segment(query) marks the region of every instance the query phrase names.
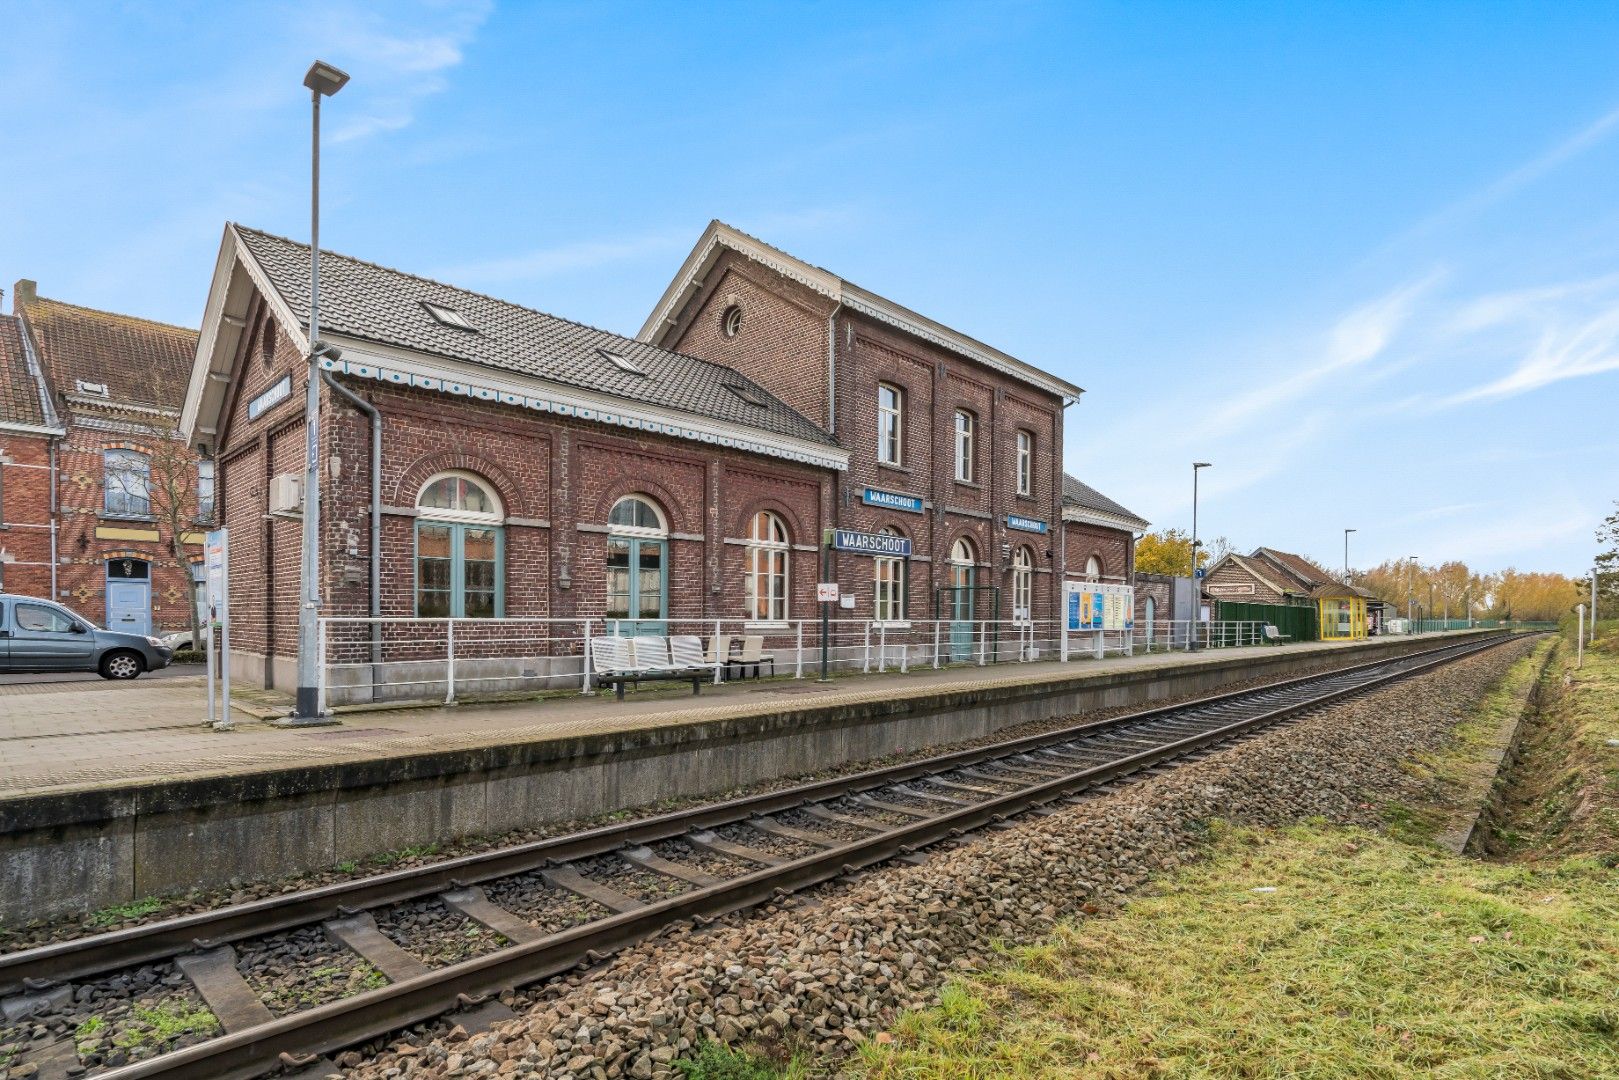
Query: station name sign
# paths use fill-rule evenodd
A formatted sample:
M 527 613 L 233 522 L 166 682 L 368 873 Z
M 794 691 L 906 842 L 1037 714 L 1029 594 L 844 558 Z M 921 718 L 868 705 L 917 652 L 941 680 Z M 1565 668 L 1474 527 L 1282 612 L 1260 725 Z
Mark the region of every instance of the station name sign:
M 830 530 L 829 545 L 832 549 L 886 557 L 909 557 L 912 551 L 911 542 L 908 538 L 894 535 L 869 533 L 844 529 Z
M 923 513 L 924 505 L 922 498 L 868 487 L 863 490 L 862 499 L 864 504 L 918 514 Z
M 248 419 L 254 420 L 274 406 L 289 398 L 291 394 L 291 378 L 290 374 L 283 377 L 270 387 L 249 401 L 247 408 Z
M 1014 514 L 1009 514 L 1006 519 L 1007 527 L 1014 530 L 1045 534 L 1048 530 L 1048 524 L 1045 520 L 1031 518 Z

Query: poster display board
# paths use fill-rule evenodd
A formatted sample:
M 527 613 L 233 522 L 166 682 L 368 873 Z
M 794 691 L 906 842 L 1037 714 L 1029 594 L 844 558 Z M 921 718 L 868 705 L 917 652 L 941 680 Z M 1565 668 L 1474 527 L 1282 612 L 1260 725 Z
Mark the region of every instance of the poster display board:
M 1088 644 L 1099 659 L 1103 653 L 1108 633 L 1120 633 L 1119 649 L 1126 654 L 1131 653 L 1134 622 L 1134 588 L 1128 585 L 1083 581 L 1065 581 L 1064 586 L 1062 657 L 1067 660 L 1070 650 L 1069 635 L 1089 634 L 1094 636 Z
M 208 531 L 205 537 L 204 574 L 206 617 L 202 624 L 206 642 L 207 664 L 208 723 L 219 730 L 232 730 L 230 695 L 229 649 L 229 624 L 228 535 L 226 529 Z M 215 648 L 216 630 L 220 644 Z M 216 694 L 219 702 L 216 710 Z

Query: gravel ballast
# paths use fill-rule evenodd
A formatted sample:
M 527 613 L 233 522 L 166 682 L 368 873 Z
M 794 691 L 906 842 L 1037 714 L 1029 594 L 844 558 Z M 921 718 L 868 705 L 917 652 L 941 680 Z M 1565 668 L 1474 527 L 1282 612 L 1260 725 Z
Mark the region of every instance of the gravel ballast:
M 996 942 L 1028 942 L 1042 937 L 1057 920 L 1114 909 L 1153 874 L 1197 856 L 1210 818 L 1272 826 L 1319 815 L 1335 822 L 1376 825 L 1384 802 L 1417 794 L 1402 761 L 1443 744 L 1450 729 L 1534 642 L 1510 644 L 1269 731 L 1216 755 L 1047 815 L 1025 817 L 1011 830 L 981 832 L 919 866 L 890 865 L 770 906 L 722 919 L 704 930 L 680 929 L 630 949 L 597 968 L 508 995 L 520 1017 L 484 1034 L 416 1032 L 363 1061 L 345 1054 L 346 1075 L 361 1080 L 449 1076 L 674 1077 L 673 1061 L 701 1040 L 803 1049 L 819 1061 L 834 1059 L 885 1029 L 899 1010 L 930 1005 L 953 971 L 977 968 L 992 958 Z M 777 851 L 757 832 L 743 842 Z

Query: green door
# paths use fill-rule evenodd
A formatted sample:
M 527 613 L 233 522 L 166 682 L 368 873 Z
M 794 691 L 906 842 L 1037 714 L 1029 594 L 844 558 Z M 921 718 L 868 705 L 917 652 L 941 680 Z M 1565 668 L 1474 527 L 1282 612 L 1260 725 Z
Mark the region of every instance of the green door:
M 976 553 L 970 541 L 963 538 L 953 546 L 951 554 L 950 583 L 950 658 L 953 663 L 971 660 L 973 654 L 975 578 Z
M 606 616 L 611 626 L 616 621 L 618 633 L 623 636 L 648 635 L 665 635 L 667 631 L 667 542 L 661 539 L 609 536 L 607 552 L 607 593 Z

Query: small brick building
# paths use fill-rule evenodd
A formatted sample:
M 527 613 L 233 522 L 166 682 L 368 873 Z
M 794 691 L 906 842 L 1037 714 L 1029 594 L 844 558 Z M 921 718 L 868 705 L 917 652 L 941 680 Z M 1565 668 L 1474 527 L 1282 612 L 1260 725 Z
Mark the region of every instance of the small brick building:
M 195 331 L 42 297 L 32 280 L 16 283 L 12 316 L 0 324 L 0 363 L 4 363 L 6 384 L 0 428 L 6 451 L 0 463 L 0 508 L 7 538 L 0 559 L 12 556 L 3 572 L 6 591 L 54 597 L 94 623 L 141 634 L 191 628 L 194 574 L 211 499 L 212 474 L 177 436 L 176 427 L 197 339 Z
M 1133 533 L 1147 524 L 1082 484 L 1068 491 L 1061 472 L 1063 411 L 1080 389 L 716 222 L 712 224 L 634 340 L 428 279 L 322 251 L 321 340 L 340 351 L 321 360 L 322 610 L 326 615 L 453 616 L 583 620 L 648 632 L 703 632 L 718 618 L 769 633 L 815 617 L 823 535 L 833 529 L 908 540 L 909 558 L 832 553 L 830 573 L 852 600 L 837 616 L 903 628 L 913 620 L 1054 618 L 1063 575 L 1095 561 L 1104 581 L 1129 579 Z M 309 264 L 308 246 L 232 224 L 225 229 L 182 421 L 192 445 L 218 462 L 220 519 L 231 531 L 233 658 L 238 675 L 280 686 L 293 685 L 301 521 L 296 506 L 277 503 L 303 465 Z M 377 485 L 379 559 L 372 563 L 372 485 Z M 381 434 L 378 468 L 371 468 L 372 424 Z

